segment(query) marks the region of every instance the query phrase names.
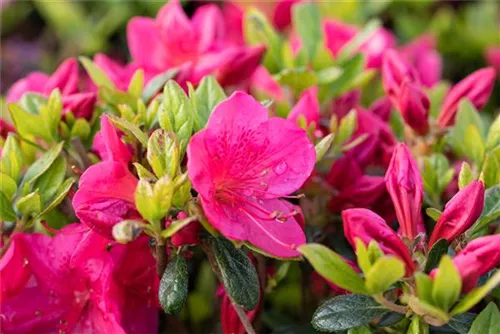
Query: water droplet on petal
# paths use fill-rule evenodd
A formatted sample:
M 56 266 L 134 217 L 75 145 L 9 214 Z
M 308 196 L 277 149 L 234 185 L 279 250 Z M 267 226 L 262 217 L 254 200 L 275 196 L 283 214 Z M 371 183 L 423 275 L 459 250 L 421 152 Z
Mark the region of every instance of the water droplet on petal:
M 278 175 L 282 175 L 286 170 L 287 169 L 287 165 L 285 161 L 283 161 L 273 167 L 273 171 Z

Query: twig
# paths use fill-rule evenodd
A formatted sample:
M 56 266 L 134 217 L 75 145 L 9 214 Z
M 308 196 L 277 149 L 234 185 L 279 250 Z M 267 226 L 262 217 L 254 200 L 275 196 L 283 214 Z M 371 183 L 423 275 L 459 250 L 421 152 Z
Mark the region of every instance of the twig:
M 92 165 L 92 163 L 88 156 L 84 147 L 80 139 L 81 138 L 72 138 L 71 142 L 74 148 L 81 160 L 82 164 L 82 166 L 85 170 Z
M 200 243 L 201 248 L 206 254 L 210 264 L 220 283 L 223 283 L 222 276 L 220 270 L 218 266 L 209 240 L 203 238 Z M 231 302 L 233 307 L 237 314 L 245 330 L 249 334 L 256 334 L 256 333 L 245 312 L 240 305 L 237 304 L 229 294 L 227 295 Z
M 156 258 L 156 270 L 159 277 L 161 278 L 166 268 L 168 263 L 168 259 L 163 238 L 159 237 L 156 240 L 155 250 Z
M 387 300 L 382 294 L 374 295 L 374 299 L 379 303 L 388 309 L 398 313 L 405 314 L 408 312 L 409 308 L 405 306 L 399 305 L 396 304 Z

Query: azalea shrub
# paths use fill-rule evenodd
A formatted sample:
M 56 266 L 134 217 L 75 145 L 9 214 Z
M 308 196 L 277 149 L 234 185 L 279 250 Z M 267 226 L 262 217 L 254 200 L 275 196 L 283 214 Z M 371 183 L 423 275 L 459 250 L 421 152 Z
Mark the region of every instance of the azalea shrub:
M 178 0 L 159 6 L 156 16 L 127 15 L 126 33 L 129 61 L 125 64 L 85 44 L 81 55 L 64 59 L 52 73 L 33 72 L 6 88 L 1 123 L 0 199 L 1 255 L 0 327 L 2 333 L 350 333 L 500 333 L 500 270 L 500 115 L 499 81 L 500 75 L 500 7 L 494 1 L 475 4 L 376 2 L 321 2 L 295 1 L 190 3 L 186 10 Z M 35 6 L 49 17 L 67 5 L 45 3 Z M 477 12 L 484 16 L 480 39 L 471 24 Z M 91 35 L 100 32 L 85 24 Z

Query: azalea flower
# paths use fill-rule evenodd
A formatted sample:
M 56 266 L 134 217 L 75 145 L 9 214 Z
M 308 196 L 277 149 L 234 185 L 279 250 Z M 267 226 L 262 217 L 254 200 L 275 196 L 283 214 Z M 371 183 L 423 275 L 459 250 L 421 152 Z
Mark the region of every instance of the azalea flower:
M 116 130 L 111 124 L 106 115 L 101 117 L 101 134 L 106 150 L 105 160 L 87 169 L 82 175 L 79 182 L 79 188 L 73 199 L 73 206 L 78 219 L 96 232 L 112 240 L 112 229 L 113 225 L 125 219 L 142 219 L 137 211 L 135 205 L 134 195 L 138 180 L 128 169 L 128 163 L 132 157 L 128 148 L 120 139 Z
M 25 93 L 36 93 L 48 97 L 54 89 L 59 89 L 61 93 L 64 111 L 66 113 L 69 109 L 78 118 L 89 118 L 92 116 L 94 105 L 96 101 L 96 94 L 93 92 L 81 92 L 79 88 L 80 77 L 78 71 L 78 64 L 75 58 L 69 58 L 63 62 L 51 76 L 49 76 L 41 72 L 34 72 L 22 79 L 18 81 L 8 90 L 6 99 L 8 103 L 18 102 Z
M 197 133 L 192 137 L 187 149 L 188 161 L 188 173 L 194 188 L 198 191 L 205 214 L 212 225 L 228 238 L 240 241 L 247 241 L 268 253 L 281 257 L 289 257 L 300 256 L 295 248 L 305 242 L 305 236 L 294 216 L 296 212 L 291 210 L 282 199 L 301 187 L 312 172 L 315 162 L 315 146 L 309 141 L 306 132 L 291 122 L 280 118 L 269 118 L 266 108 L 246 93 L 236 92 L 216 107 L 205 129 Z
M 255 47 L 247 47 L 233 44 L 225 36 L 226 27 L 220 9 L 215 5 L 206 5 L 199 7 L 191 20 L 186 16 L 181 7 L 178 0 L 173 0 L 161 8 L 155 19 L 144 17 L 135 17 L 128 23 L 127 34 L 128 43 L 133 62 L 150 74 L 155 75 L 173 68 L 180 68 L 181 72 L 177 79 L 181 83 L 188 81 L 196 85 L 204 75 L 214 74 L 222 85 L 230 86 L 238 84 L 249 78 L 258 65 L 265 49 L 261 46 Z
M 413 65 L 416 70 L 423 85 L 427 87 L 432 87 L 440 81 L 442 72 L 442 58 L 436 48 L 436 41 L 434 37 L 428 34 L 424 34 L 416 38 L 409 43 L 403 46 L 400 51 L 402 56 Z

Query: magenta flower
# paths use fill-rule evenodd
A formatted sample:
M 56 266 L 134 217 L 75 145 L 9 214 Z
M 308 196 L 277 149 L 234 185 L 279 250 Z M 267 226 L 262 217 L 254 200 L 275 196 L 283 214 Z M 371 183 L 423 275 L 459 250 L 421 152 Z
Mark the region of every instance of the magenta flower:
M 400 143 L 396 147 L 388 169 L 385 176 L 386 186 L 391 197 L 402 232 L 403 236 L 407 237 L 411 239 L 415 238 L 417 234 L 417 228 L 421 213 L 420 212 L 423 199 L 423 184 L 419 170 L 408 148 L 405 144 Z
M 42 95 L 48 97 L 55 88 L 61 91 L 64 112 L 71 110 L 76 117 L 81 118 L 90 118 L 96 101 L 96 94 L 92 92 L 80 92 L 78 87 L 80 79 L 78 71 L 78 62 L 73 58 L 69 58 L 61 64 L 53 74 L 49 76 L 41 72 L 34 72 L 22 79 L 18 81 L 11 87 L 7 93 L 7 102 L 11 103 L 20 100 L 25 93 L 37 93 Z
M 279 84 L 272 76 L 267 69 L 263 66 L 259 66 L 254 72 L 251 78 L 250 88 L 258 94 L 263 94 L 266 98 L 270 98 L 278 102 L 285 100 L 285 94 L 283 90 Z
M 459 103 L 461 99 L 466 98 L 478 109 L 480 109 L 486 105 L 491 94 L 495 80 L 495 71 L 493 67 L 488 67 L 476 71 L 469 75 L 454 86 L 447 95 L 443 103 L 437 122 L 440 127 L 445 127 L 453 125 L 455 120 L 455 116 L 457 112 Z
M 391 32 L 383 28 L 379 28 L 370 36 L 366 40 L 357 50 L 367 56 L 367 68 L 379 68 L 382 63 L 382 57 L 387 50 L 395 46 L 396 43 L 395 38 Z M 323 27 L 326 40 L 326 46 L 334 56 L 338 55 L 342 48 L 358 34 L 359 30 L 357 27 L 349 25 L 339 21 L 331 20 L 326 20 Z
M 101 135 L 106 147 L 106 160 L 90 167 L 82 175 L 79 182 L 79 188 L 73 199 L 73 207 L 78 218 L 96 232 L 112 240 L 111 232 L 113 225 L 124 219 L 141 219 L 134 205 L 134 194 L 138 181 L 128 169 L 127 165 L 131 157 L 130 152 L 126 146 L 119 138 L 117 132 L 105 115 L 101 119 Z
M 462 292 L 466 293 L 473 289 L 477 285 L 479 278 L 500 264 L 500 235 L 495 235 L 485 236 L 473 240 L 461 251 L 453 258 L 453 262 L 461 277 L 462 281 Z M 432 278 L 436 275 L 438 269 L 434 269 L 431 273 Z
M 423 89 L 420 80 L 419 75 L 413 66 L 403 59 L 402 55 L 394 50 L 389 50 L 384 57 L 382 68 L 382 77 L 384 90 L 394 106 L 400 111 L 406 123 L 415 130 L 419 134 L 426 134 L 429 128 L 428 123 L 428 114 L 430 106 L 430 102 Z
M 368 111 L 376 115 L 382 120 L 385 122 L 388 122 L 390 118 L 391 114 L 392 105 L 390 100 L 386 97 L 383 97 L 373 102 Z
M 317 129 L 319 125 L 320 115 L 320 108 L 318 99 L 317 94 L 317 87 L 311 87 L 302 93 L 299 100 L 292 109 L 289 114 L 287 118 L 295 124 L 296 124 L 301 116 L 305 118 L 307 125 L 314 123 Z
M 122 91 L 127 91 L 128 87 L 133 76 L 137 69 L 139 68 L 137 64 L 132 63 L 124 65 L 114 60 L 103 54 L 99 53 L 94 56 L 94 63 L 107 75 L 110 80 L 114 83 L 115 87 Z M 145 82 L 152 78 L 145 72 Z
M 484 186 L 482 182 L 478 181 L 472 181 L 469 185 L 462 189 L 447 203 L 443 212 L 437 223 L 429 240 L 429 248 L 437 241 L 442 238 L 445 238 L 448 242 L 452 241 L 474 224 L 481 214 L 484 203 Z
M 7 333 L 14 332 L 41 332 L 45 333 L 62 332 L 89 332 L 104 331 L 112 333 L 124 333 L 120 321 L 120 315 L 117 302 L 117 289 L 112 279 L 112 264 L 110 256 L 103 246 L 100 256 L 73 264 L 71 260 L 75 250 L 79 247 L 84 230 L 80 224 L 72 224 L 59 231 L 54 238 L 41 234 L 16 234 L 12 236 L 12 245 L 7 252 L 21 252 L 23 263 L 8 263 L 20 257 L 5 256 L 1 259 L 2 277 L 8 280 L 10 285 L 15 285 L 15 293 L 2 300 L 2 330 Z M 21 280 L 14 280 L 9 269 L 19 266 L 24 272 Z
M 436 48 L 436 41 L 434 37 L 430 35 L 425 34 L 416 38 L 401 49 L 401 53 L 414 67 L 418 73 L 422 84 L 427 87 L 431 87 L 441 80 L 442 66 L 442 58 Z
M 364 209 L 349 209 L 342 212 L 342 216 L 344 227 L 344 232 L 347 239 L 352 246 L 356 249 L 356 239 L 360 239 L 367 247 L 372 240 L 377 242 L 383 253 L 389 255 L 394 255 L 404 262 L 406 266 L 406 274 L 411 275 L 416 268 L 416 266 L 412 259 L 407 247 L 398 236 L 387 224 L 385 220 L 370 210 Z
M 180 78 L 184 81 L 189 81 L 196 85 L 204 75 L 214 74 L 219 81 L 232 85 L 246 80 L 253 72 L 258 65 L 265 50 L 261 47 L 251 48 L 232 44 L 225 36 L 226 29 L 220 9 L 215 5 L 206 5 L 199 7 L 191 20 L 184 13 L 178 1 L 174 0 L 162 7 L 158 13 L 156 19 L 144 17 L 135 17 L 129 22 L 127 30 L 128 45 L 134 62 L 148 73 L 154 75 L 175 67 L 181 68 Z
M 494 68 L 496 69 L 497 73 L 497 74 L 500 78 L 500 47 L 492 47 L 488 48 L 485 54 L 487 62 Z
M 209 222 L 225 236 L 234 240 L 247 241 L 273 255 L 281 257 L 292 257 L 300 255 L 295 248 L 305 242 L 305 235 L 294 217 L 295 213 L 281 199 L 298 189 L 306 181 L 313 169 L 315 162 L 315 150 L 305 131 L 287 120 L 279 118 L 269 118 L 266 108 L 246 93 L 236 92 L 216 107 L 205 129 L 197 133 L 192 137 L 187 149 L 188 161 L 188 173 L 194 187 L 199 193 L 204 210 Z

